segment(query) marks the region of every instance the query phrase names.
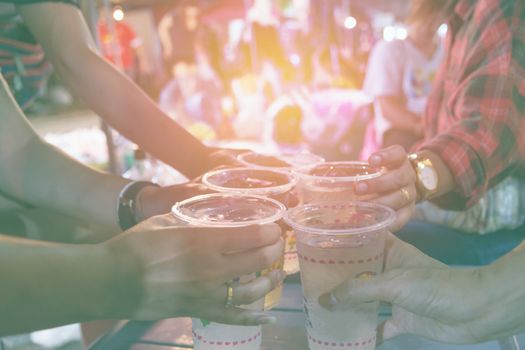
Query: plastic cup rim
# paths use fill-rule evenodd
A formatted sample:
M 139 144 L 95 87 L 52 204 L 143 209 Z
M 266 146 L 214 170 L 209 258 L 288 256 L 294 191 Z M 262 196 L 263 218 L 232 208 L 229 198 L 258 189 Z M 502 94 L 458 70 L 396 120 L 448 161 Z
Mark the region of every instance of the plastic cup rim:
M 385 173 L 385 168 L 381 167 L 378 171 L 371 174 L 350 176 L 343 176 L 339 177 L 335 176 L 323 176 L 307 174 L 307 172 L 312 170 L 315 167 L 319 165 L 337 165 L 341 164 L 354 165 L 361 165 L 370 166 L 368 162 L 362 161 L 335 161 L 331 162 L 328 162 L 305 166 L 297 168 L 293 172 L 297 177 L 305 179 L 314 180 L 318 180 L 325 181 L 333 183 L 342 182 L 355 182 L 377 178 Z
M 176 203 L 172 207 L 171 212 L 176 218 L 193 225 L 204 227 L 243 227 L 255 225 L 262 225 L 275 222 L 281 219 L 286 211 L 286 207 L 278 201 L 273 199 L 258 195 L 250 195 L 234 193 L 214 193 L 212 194 L 207 194 L 195 196 Z M 235 198 L 256 199 L 261 200 L 276 206 L 278 210 L 276 213 L 268 217 L 254 220 L 239 222 L 230 222 L 226 223 L 220 222 L 206 222 L 190 216 L 183 214 L 180 210 L 181 207 L 190 203 L 195 203 L 199 201 L 214 198 Z
M 285 159 L 281 159 L 282 155 L 260 153 L 252 151 L 248 151 L 237 155 L 237 160 L 245 166 L 247 167 L 254 168 L 272 169 L 284 170 L 289 171 L 294 169 L 294 165 L 289 162 Z M 278 159 L 288 163 L 291 166 L 283 167 L 260 165 L 246 161 L 244 158 L 249 155 L 259 155 L 278 158 Z M 319 164 L 323 164 L 326 160 L 322 157 L 311 153 L 306 153 L 314 156 L 318 161 L 311 164 L 308 166 L 314 166 Z M 301 155 L 301 152 L 296 153 Z M 295 153 L 290 153 L 291 156 Z M 299 167 L 302 168 L 303 166 Z
M 298 182 L 298 177 L 288 171 L 282 170 L 275 168 L 258 168 L 245 166 L 241 167 L 227 168 L 215 170 L 208 172 L 203 176 L 202 181 L 203 184 L 212 190 L 222 193 L 231 193 L 252 195 L 275 194 L 281 194 L 290 191 Z M 288 184 L 258 188 L 233 188 L 212 184 L 209 180 L 209 178 L 222 172 L 233 171 L 243 171 L 241 170 L 258 171 L 266 171 L 275 173 L 286 176 L 289 180 Z
M 323 202 L 316 202 L 297 206 L 286 211 L 283 216 L 284 221 L 296 231 L 298 231 L 320 235 L 333 236 L 347 236 L 360 234 L 364 234 L 384 229 L 391 225 L 396 220 L 396 214 L 394 210 L 384 205 L 367 202 L 357 201 L 325 201 Z M 333 206 L 336 205 L 351 205 L 355 207 L 365 207 L 371 209 L 380 209 L 389 214 L 387 218 L 382 221 L 375 224 L 364 227 L 343 229 L 326 229 L 309 227 L 296 222 L 290 216 L 294 213 L 309 207 Z

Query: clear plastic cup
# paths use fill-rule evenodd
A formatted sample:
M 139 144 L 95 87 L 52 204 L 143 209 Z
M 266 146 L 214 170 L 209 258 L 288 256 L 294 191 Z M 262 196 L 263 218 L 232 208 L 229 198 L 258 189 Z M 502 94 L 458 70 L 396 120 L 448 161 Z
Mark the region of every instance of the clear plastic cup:
M 278 170 L 257 168 L 242 167 L 238 168 L 227 168 L 213 171 L 205 174 L 202 181 L 206 186 L 215 191 L 229 193 L 237 193 L 249 195 L 253 194 L 257 195 L 268 196 L 278 200 L 278 196 L 281 196 L 291 191 L 297 183 L 297 179 L 288 172 Z M 287 248 L 291 247 L 286 243 L 282 259 L 272 266 L 273 270 L 282 270 L 293 273 L 298 272 L 298 262 L 294 266 L 297 266 L 297 271 L 292 271 L 288 263 L 285 267 L 285 261 L 291 261 L 290 254 L 294 254 L 296 260 L 296 250 L 291 251 Z M 264 309 L 268 310 L 277 306 L 281 299 L 283 286 L 281 284 L 265 297 Z
M 239 227 L 264 224 L 275 222 L 282 218 L 285 209 L 284 205 L 273 199 L 253 195 L 227 194 L 219 193 L 199 196 L 175 204 L 172 210 L 173 215 L 184 224 L 190 225 L 216 227 Z M 261 349 L 261 326 L 237 326 L 221 324 L 200 319 L 192 319 L 192 331 L 195 349 L 206 350 L 224 350 L 228 349 L 251 350 Z M 262 310 L 264 305 L 264 297 L 250 305 L 243 306 L 245 309 Z M 256 278 L 260 273 L 249 274 L 235 279 L 241 283 L 246 283 Z
M 252 194 L 266 196 L 276 199 L 288 192 L 293 191 L 297 183 L 297 178 L 289 172 L 281 169 L 273 168 L 239 167 L 235 168 L 222 169 L 210 172 L 204 175 L 203 179 L 203 183 L 211 189 L 220 192 L 231 193 Z M 296 251 L 295 238 L 292 230 L 286 232 L 285 242 L 284 265 L 283 269 L 288 274 L 298 273 L 299 267 Z M 275 306 L 280 299 L 280 292 L 276 290 L 275 294 L 268 296 L 268 300 L 265 307 L 267 309 Z
M 365 278 L 382 272 L 384 256 L 384 245 L 387 228 L 395 219 L 395 212 L 389 208 L 371 203 L 357 202 L 325 202 L 308 204 L 291 209 L 285 214 L 285 221 L 295 229 L 298 240 L 298 253 L 300 261 L 301 277 L 308 342 L 310 350 L 324 350 L 338 348 L 356 348 L 364 350 L 375 349 L 376 331 L 378 320 L 378 303 L 365 303 L 332 310 L 328 310 L 320 306 L 318 300 L 320 296 L 332 290 L 348 279 Z
M 299 180 L 298 191 L 302 203 L 309 203 L 329 201 L 345 201 L 358 200 L 354 190 L 355 184 L 360 181 L 372 179 L 381 176 L 384 172 L 384 168 L 371 167 L 367 162 L 351 161 L 346 161 L 342 162 L 328 162 L 296 169 L 294 173 L 296 174 Z
M 246 152 L 238 155 L 238 161 L 247 167 L 277 170 L 293 172 L 296 169 L 300 169 L 304 167 L 313 167 L 321 164 L 325 162 L 324 158 L 308 152 L 287 153 L 276 155 L 267 155 L 254 152 Z M 299 263 L 297 255 L 296 240 L 295 233 L 291 230 L 287 230 L 286 235 L 285 244 L 284 271 L 288 274 L 294 274 L 299 272 Z M 300 197 L 299 190 L 300 186 L 295 186 L 294 193 Z
M 297 183 L 297 178 L 289 173 L 281 170 L 244 167 L 228 168 L 212 171 L 205 174 L 202 181 L 207 187 L 218 192 L 236 193 L 254 195 L 271 196 L 269 197 L 280 195 L 291 191 Z
M 246 152 L 239 155 L 237 158 L 239 162 L 248 167 L 273 169 L 290 170 L 305 166 L 309 166 L 325 162 L 324 158 L 308 152 L 288 153 L 273 155 L 269 155 L 252 152 Z

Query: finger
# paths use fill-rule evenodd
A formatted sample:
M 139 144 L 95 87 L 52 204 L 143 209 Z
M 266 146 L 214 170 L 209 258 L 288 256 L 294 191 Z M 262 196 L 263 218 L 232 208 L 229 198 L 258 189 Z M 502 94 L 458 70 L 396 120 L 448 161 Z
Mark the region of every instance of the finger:
M 261 312 L 251 310 L 247 310 L 235 307 L 222 307 L 218 308 L 210 308 L 200 317 L 224 324 L 251 326 L 255 326 L 274 323 L 276 322 L 276 318 Z
M 279 225 L 272 223 L 273 224 L 255 225 L 246 227 L 232 228 L 219 228 L 210 234 L 216 234 L 220 241 L 218 244 L 220 251 L 227 255 L 255 249 L 274 244 L 278 241 L 282 234 L 282 230 Z
M 417 194 L 415 186 L 411 185 L 410 186 L 402 187 L 398 190 L 382 195 L 370 201 L 372 202 L 384 205 L 393 209 L 397 210 L 406 206 L 413 204 L 415 201 Z
M 181 226 L 179 221 L 171 214 L 164 214 L 160 215 L 154 216 L 150 218 L 143 222 L 146 225 L 153 225 L 160 228 L 165 228 Z
M 414 284 L 412 280 L 407 280 L 407 276 L 410 271 L 403 273 L 402 269 L 393 269 L 375 277 L 370 277 L 366 279 L 351 279 L 344 282 L 332 291 L 321 296 L 319 299 L 320 304 L 327 309 L 331 309 L 343 306 L 347 304 L 360 303 L 378 301 L 393 303 L 403 295 L 401 291 L 403 290 L 404 286 L 410 286 Z M 410 292 L 416 294 L 415 290 Z M 418 287 L 417 282 L 415 287 Z
M 396 212 L 396 219 L 394 223 L 389 226 L 389 230 L 392 232 L 396 232 L 402 229 L 412 217 L 415 209 L 415 205 L 413 203 L 412 205 L 406 206 L 400 209 Z
M 396 167 L 402 164 L 407 158 L 407 152 L 403 147 L 398 145 L 394 145 L 381 150 L 372 154 L 369 158 L 369 162 L 371 166 L 378 167 L 382 166 L 387 167 Z
M 378 193 L 390 193 L 405 187 L 414 186 L 416 175 L 411 165 L 405 159 L 405 163 L 398 167 L 390 170 L 378 177 L 370 180 L 357 182 L 355 186 L 355 190 L 358 195 L 362 195 Z
M 232 304 L 237 305 L 248 305 L 262 298 L 282 283 L 286 275 L 283 271 L 279 270 L 277 271 L 272 271 L 265 276 L 260 277 L 249 283 L 236 285 L 232 287 L 233 291 Z
M 235 277 L 261 271 L 269 268 L 276 262 L 283 258 L 284 250 L 284 240 L 281 238 L 274 244 L 252 250 L 229 255 L 222 255 L 225 260 L 224 265 L 224 271 L 229 273 L 227 276 L 231 279 L 235 278 Z

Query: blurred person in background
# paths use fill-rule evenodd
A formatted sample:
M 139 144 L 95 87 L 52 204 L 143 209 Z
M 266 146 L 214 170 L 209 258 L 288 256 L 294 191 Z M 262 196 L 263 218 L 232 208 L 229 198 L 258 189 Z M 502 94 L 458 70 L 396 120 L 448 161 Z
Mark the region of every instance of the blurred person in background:
M 423 116 L 434 78 L 443 56 L 442 44 L 437 31 L 443 20 L 427 0 L 412 0 L 410 13 L 407 21 L 408 27 L 408 35 L 406 39 L 402 40 L 381 41 L 376 44 L 369 59 L 363 90 L 375 99 L 375 116 L 374 121 L 376 137 L 376 142 L 381 148 L 399 144 L 408 150 L 419 140 L 423 137 Z
M 231 134 L 222 113 L 221 100 L 225 87 L 225 77 L 222 70 L 221 61 L 222 54 L 220 45 L 213 30 L 209 27 L 203 25 L 198 30 L 195 43 L 196 64 L 181 61 L 175 64 L 172 73 L 173 77 L 161 91 L 159 99 L 159 106 L 200 139 L 213 139 L 222 138 Z
M 103 56 L 109 61 L 124 71 L 126 75 L 136 82 L 139 76 L 145 76 L 151 73 L 151 69 L 148 65 L 147 61 L 144 56 L 144 49 L 141 38 L 137 36 L 132 27 L 122 19 L 113 21 L 111 12 L 103 8 L 100 12 L 99 20 L 97 24 L 97 29 L 100 40 L 100 49 Z
M 199 22 L 200 9 L 196 0 L 185 0 L 180 2 L 174 10 L 170 11 L 163 16 L 159 23 L 158 28 L 159 37 L 161 41 L 162 49 L 166 68 L 169 73 L 178 62 L 195 63 L 195 43 Z

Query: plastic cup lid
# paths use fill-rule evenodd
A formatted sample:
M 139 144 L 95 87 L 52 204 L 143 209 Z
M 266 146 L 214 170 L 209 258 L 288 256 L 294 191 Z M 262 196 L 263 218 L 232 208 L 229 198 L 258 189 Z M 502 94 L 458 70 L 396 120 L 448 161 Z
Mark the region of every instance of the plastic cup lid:
M 279 155 L 267 155 L 254 152 L 245 152 L 237 156 L 238 161 L 244 165 L 250 167 L 278 169 L 289 169 L 317 164 L 324 162 L 323 158 L 314 154 L 305 152 L 295 153 L 290 153 Z
M 336 182 L 356 182 L 375 178 L 380 176 L 385 172 L 384 168 L 371 167 L 367 162 L 355 161 L 347 161 L 343 162 L 329 162 L 298 168 L 293 172 L 303 179 L 324 181 L 333 183 Z
M 274 169 L 251 168 L 247 167 L 241 167 L 237 168 L 231 168 L 216 170 L 205 174 L 202 181 L 205 185 L 211 189 L 220 192 L 227 192 L 262 195 L 279 194 L 290 191 L 297 184 L 297 178 L 288 172 Z
M 202 226 L 229 227 L 236 227 L 270 223 L 281 219 L 286 208 L 278 201 L 260 196 L 235 194 L 218 193 L 198 196 L 176 203 L 172 208 L 172 212 L 177 218 L 190 224 Z
M 396 219 L 396 215 L 395 211 L 385 206 L 373 203 L 363 202 L 334 201 L 336 202 L 326 202 L 306 204 L 288 210 L 284 215 L 284 219 L 294 230 L 321 235 L 351 235 L 362 234 L 377 231 L 384 229 L 393 223 Z

